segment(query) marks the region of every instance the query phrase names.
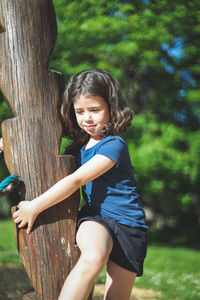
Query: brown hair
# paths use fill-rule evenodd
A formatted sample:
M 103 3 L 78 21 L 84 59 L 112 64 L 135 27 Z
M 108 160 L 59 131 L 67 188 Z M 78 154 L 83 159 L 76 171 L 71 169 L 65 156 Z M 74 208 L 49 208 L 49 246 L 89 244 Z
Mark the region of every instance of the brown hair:
M 89 135 L 79 127 L 76 118 L 74 109 L 73 102 L 76 99 L 81 95 L 88 96 L 90 95 L 102 97 L 108 105 L 110 114 L 110 120 L 105 126 L 101 133 L 102 138 L 109 135 L 118 135 L 124 132 L 131 123 L 133 116 L 133 111 L 129 108 L 125 106 L 121 91 L 117 82 L 107 71 L 99 69 L 94 69 L 90 70 L 85 70 L 72 76 L 64 93 L 63 96 L 61 108 L 61 115 L 63 122 L 64 126 L 64 130 L 63 135 L 68 138 L 73 140 L 75 144 L 83 144 L 89 140 Z

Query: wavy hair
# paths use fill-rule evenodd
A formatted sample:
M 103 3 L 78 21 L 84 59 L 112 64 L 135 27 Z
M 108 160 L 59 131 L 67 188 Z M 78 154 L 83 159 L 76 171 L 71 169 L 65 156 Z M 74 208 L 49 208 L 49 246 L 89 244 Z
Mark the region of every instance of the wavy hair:
M 100 134 L 102 138 L 109 135 L 118 135 L 124 132 L 131 123 L 133 116 L 133 112 L 130 108 L 125 106 L 121 91 L 119 86 L 117 82 L 107 71 L 99 69 L 92 69 L 90 70 L 85 70 L 74 75 L 70 79 L 66 89 L 63 95 L 61 109 L 61 116 L 63 123 L 63 135 L 68 138 L 72 140 L 76 144 L 82 144 L 86 143 L 89 139 L 89 135 L 79 127 L 78 123 L 77 123 L 73 104 L 74 100 L 81 96 L 79 95 L 88 96 L 99 96 L 103 98 L 106 102 L 109 108 L 110 116 L 110 120 L 105 126 Z

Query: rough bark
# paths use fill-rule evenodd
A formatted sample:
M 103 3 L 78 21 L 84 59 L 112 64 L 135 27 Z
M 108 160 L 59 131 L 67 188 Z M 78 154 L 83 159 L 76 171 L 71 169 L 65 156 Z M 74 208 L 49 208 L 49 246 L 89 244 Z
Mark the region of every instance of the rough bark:
M 21 199 L 30 200 L 44 192 L 59 180 L 76 169 L 75 162 L 73 156 L 59 156 L 59 152 L 62 130 L 59 115 L 60 98 L 63 91 L 63 80 L 61 74 L 48 69 L 48 63 L 57 35 L 56 20 L 52 0 L 22 0 L 18 1 L 8 0 L 0 0 L 0 24 L 3 32 L 0 33 L 0 89 L 7 100 L 15 116 L 14 118 L 2 122 L 2 133 L 4 145 L 4 155 L 7 166 L 11 174 L 19 175 L 24 183 L 24 188 L 21 194 Z M 25 229 L 18 230 L 15 226 L 15 231 L 18 250 L 22 261 L 39 299 L 44 300 L 53 300 L 57 299 L 65 279 L 77 260 L 79 252 L 75 244 L 75 232 L 77 211 L 79 203 L 79 194 L 76 193 L 69 198 L 39 215 L 35 223 L 32 233 L 28 236 Z

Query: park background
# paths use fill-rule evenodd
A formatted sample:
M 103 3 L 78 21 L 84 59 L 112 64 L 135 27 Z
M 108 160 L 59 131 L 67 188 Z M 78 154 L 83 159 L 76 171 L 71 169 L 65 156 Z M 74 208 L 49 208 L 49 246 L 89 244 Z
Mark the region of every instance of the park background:
M 136 286 L 162 292 L 155 297 L 159 299 L 200 299 L 200 284 L 199 257 L 200 241 L 199 237 L 200 223 L 200 203 L 199 199 L 200 183 L 200 64 L 200 2 L 196 0 L 177 0 L 173 1 L 161 0 L 108 1 L 84 0 L 53 0 L 56 12 L 58 29 L 58 37 L 48 67 L 64 74 L 66 84 L 72 74 L 87 68 L 102 68 L 107 70 L 119 81 L 126 101 L 135 110 L 135 117 L 128 131 L 123 135 L 128 144 L 138 183 L 138 190 L 142 196 L 142 202 L 146 212 L 149 226 L 149 249 L 145 265 L 144 276 L 136 281 Z M 14 192 L 8 196 L 0 197 L 0 264 L 20 264 L 15 247 L 14 237 L 10 212 L 10 207 L 19 201 L 18 195 Z M 0 94 L 0 122 L 13 116 L 2 94 Z M 0 161 L 0 181 L 9 175 L 1 154 Z M 104 282 L 106 274 L 102 273 L 98 280 Z M 64 147 L 65 141 L 62 142 L 61 151 Z

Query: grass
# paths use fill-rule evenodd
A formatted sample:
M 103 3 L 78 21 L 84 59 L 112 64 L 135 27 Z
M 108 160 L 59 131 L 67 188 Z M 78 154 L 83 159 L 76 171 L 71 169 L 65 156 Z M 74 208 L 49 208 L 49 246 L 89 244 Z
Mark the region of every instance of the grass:
M 195 300 L 200 299 L 200 282 L 199 251 L 193 249 L 181 247 L 169 247 L 158 245 L 149 245 L 148 252 L 144 268 L 144 276 L 136 279 L 135 286 L 141 288 L 152 289 L 156 291 L 160 291 L 161 295 L 155 298 L 161 300 Z M 11 220 L 0 221 L 0 264 L 21 264 L 20 260 L 18 256 L 15 244 L 14 232 L 12 222 Z M 98 278 L 99 282 L 105 282 L 105 275 L 106 271 L 104 270 Z
M 164 300 L 168 299 L 179 300 L 195 300 L 200 299 L 200 280 L 199 257 L 199 252 L 196 250 L 184 248 L 172 248 L 164 246 L 150 246 L 146 260 L 144 270 L 144 275 L 142 278 L 138 278 L 136 284 L 137 287 L 141 287 L 150 288 L 157 291 L 161 291 L 163 295 L 158 298 Z
M 15 239 L 14 234 L 14 228 L 11 220 L 1 220 L 0 223 L 0 264 L 17 264 L 17 265 L 21 264 L 16 247 Z

